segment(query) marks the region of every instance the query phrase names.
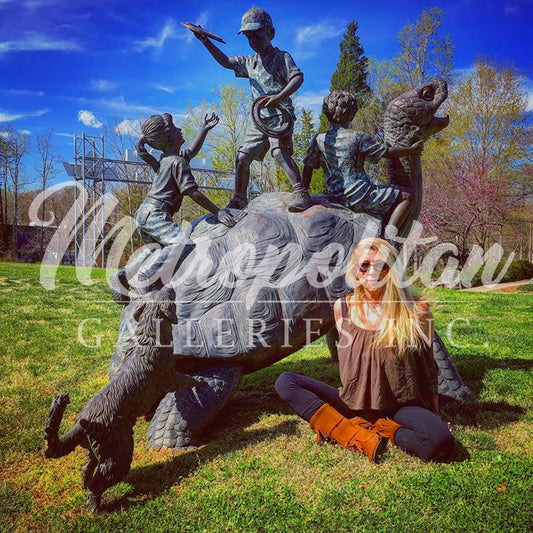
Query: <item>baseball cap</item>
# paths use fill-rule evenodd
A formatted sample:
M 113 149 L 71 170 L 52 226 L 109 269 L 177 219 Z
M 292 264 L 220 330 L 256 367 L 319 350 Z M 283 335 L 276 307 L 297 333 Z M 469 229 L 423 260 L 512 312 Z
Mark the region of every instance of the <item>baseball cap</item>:
M 241 21 L 241 27 L 238 33 L 241 33 L 245 31 L 254 31 L 263 28 L 272 28 L 273 26 L 272 20 L 269 14 L 264 10 L 260 8 L 252 8 L 247 11 L 244 14 Z

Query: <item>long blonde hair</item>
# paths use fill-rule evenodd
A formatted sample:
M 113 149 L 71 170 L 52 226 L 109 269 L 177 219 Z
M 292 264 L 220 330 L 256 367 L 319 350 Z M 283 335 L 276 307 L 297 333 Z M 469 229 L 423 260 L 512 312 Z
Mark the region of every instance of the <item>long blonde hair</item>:
M 373 342 L 375 347 L 394 347 L 400 355 L 409 348 L 417 350 L 421 350 L 428 341 L 422 319 L 424 313 L 421 309 L 420 300 L 408 287 L 401 287 L 402 275 L 397 261 L 398 257 L 397 252 L 391 244 L 381 238 L 365 238 L 355 247 L 350 258 L 346 275 L 347 280 L 353 285 L 354 292 L 347 296 L 348 310 L 354 309 L 359 317 L 364 317 L 363 302 L 366 300 L 363 287 L 357 278 L 359 267 L 359 259 L 363 253 L 369 250 L 375 251 L 378 258 L 388 265 L 389 269 L 383 279 L 384 289 L 382 296 L 382 303 L 383 317 Z

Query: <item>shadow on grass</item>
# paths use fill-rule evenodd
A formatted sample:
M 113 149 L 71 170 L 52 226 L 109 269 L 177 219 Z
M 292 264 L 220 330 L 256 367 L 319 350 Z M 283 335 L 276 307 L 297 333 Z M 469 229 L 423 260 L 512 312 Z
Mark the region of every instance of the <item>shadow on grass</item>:
M 454 359 L 454 362 L 463 379 L 474 393 L 477 395 L 482 391 L 484 377 L 486 372 L 494 369 L 511 370 L 529 370 L 533 369 L 533 360 L 513 358 L 492 358 L 482 355 L 466 354 L 462 354 Z
M 293 420 L 280 423 L 274 427 L 249 431 L 242 428 L 227 428 L 222 438 L 216 439 L 197 449 L 184 452 L 163 463 L 133 469 L 125 480 L 133 486 L 133 490 L 121 498 L 101 507 L 103 511 L 111 512 L 126 509 L 157 497 L 181 480 L 193 474 L 203 465 L 220 456 L 246 447 L 255 443 L 272 440 L 281 435 L 288 435 L 293 434 L 297 431 L 298 421 Z M 249 417 L 244 416 L 243 423 Z
M 444 396 L 439 396 L 440 410 L 440 415 L 446 420 L 455 423 L 468 426 L 474 426 L 484 430 L 491 429 L 495 429 L 503 425 L 517 421 L 525 413 L 525 409 L 519 406 L 508 404 L 504 402 L 480 402 L 462 403 Z
M 165 462 L 133 469 L 126 479 L 134 488 L 121 498 L 103 506 L 104 511 L 124 510 L 157 497 L 181 480 L 191 475 L 205 464 L 219 456 L 244 448 L 252 444 L 276 439 L 279 435 L 291 435 L 297 433 L 300 422 L 296 419 L 283 422 L 274 427 L 252 430 L 245 429 L 257 423 L 266 414 L 294 414 L 290 407 L 280 399 L 274 389 L 275 380 L 284 371 L 298 372 L 338 387 L 339 379 L 336 364 L 328 357 L 308 359 L 286 360 L 256 372 L 245 379 L 231 400 L 203 438 L 205 444 L 197 449 L 182 452 Z M 479 427 L 483 429 L 492 429 L 518 420 L 524 412 L 523 408 L 502 402 L 482 402 L 462 403 L 440 396 L 441 414 L 444 420 L 459 424 Z M 463 357 L 462 364 L 478 372 L 475 383 L 483 384 L 477 376 L 491 368 L 530 368 L 531 362 L 518 359 L 494 359 L 473 356 L 468 361 Z M 457 441 L 452 462 L 462 462 L 471 456 L 461 442 Z M 474 389 L 478 394 L 481 386 Z M 472 383 L 467 381 L 467 385 L 472 387 Z

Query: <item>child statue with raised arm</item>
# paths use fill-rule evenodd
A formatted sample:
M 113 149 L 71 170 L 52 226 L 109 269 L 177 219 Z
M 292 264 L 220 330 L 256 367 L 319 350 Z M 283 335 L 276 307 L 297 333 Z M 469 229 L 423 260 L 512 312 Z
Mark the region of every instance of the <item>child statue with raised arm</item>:
M 202 42 L 217 62 L 225 68 L 233 70 L 236 77 L 249 78 L 253 100 L 261 96 L 269 95 L 263 103 L 263 108 L 273 115 L 275 107 L 287 110 L 294 121 L 294 110 L 290 96 L 303 84 L 303 72 L 297 67 L 289 53 L 272 46 L 271 42 L 276 33 L 270 16 L 265 10 L 255 7 L 248 10 L 243 16 L 240 30 L 247 38 L 251 47 L 257 53 L 252 55 L 228 57 L 202 33 L 195 33 L 196 37 Z M 286 134 L 279 138 L 272 137 L 252 125 L 246 134 L 243 144 L 239 147 L 236 162 L 236 174 L 235 193 L 227 207 L 243 209 L 247 203 L 247 191 L 250 174 L 250 166 L 253 160 L 262 161 L 270 148 L 272 155 L 279 164 L 291 182 L 296 196 L 289 206 L 290 211 L 303 211 L 312 205 L 308 190 L 302 183 L 298 167 L 292 158 L 293 149 L 292 140 L 292 129 Z

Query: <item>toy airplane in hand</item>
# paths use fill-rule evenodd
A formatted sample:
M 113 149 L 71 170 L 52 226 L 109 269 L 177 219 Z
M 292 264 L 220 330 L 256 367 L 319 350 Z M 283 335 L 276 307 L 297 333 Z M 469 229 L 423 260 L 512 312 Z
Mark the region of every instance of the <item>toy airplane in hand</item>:
M 180 23 L 191 31 L 196 34 L 203 35 L 221 43 L 226 44 L 224 40 L 216 35 L 203 28 L 199 25 L 192 24 L 194 23 L 184 22 Z

